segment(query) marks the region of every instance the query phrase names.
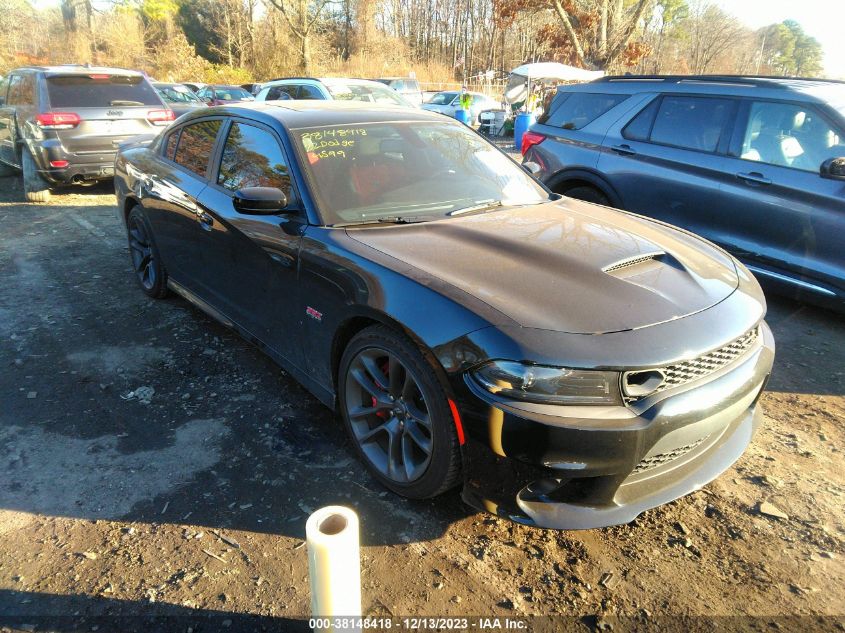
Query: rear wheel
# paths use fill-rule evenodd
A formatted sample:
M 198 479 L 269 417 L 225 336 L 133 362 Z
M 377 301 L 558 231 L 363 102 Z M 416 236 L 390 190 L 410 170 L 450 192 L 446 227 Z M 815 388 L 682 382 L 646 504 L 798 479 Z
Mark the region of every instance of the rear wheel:
M 576 186 L 565 191 L 563 195 L 584 201 L 606 206 L 610 206 L 609 200 L 602 192 L 595 188 L 590 186 Z
M 357 452 L 368 468 L 383 485 L 400 495 L 412 498 L 429 498 L 446 491 L 458 482 L 460 474 L 460 449 L 446 394 L 434 371 L 415 345 L 404 336 L 387 327 L 379 325 L 367 328 L 355 336 L 347 347 L 341 360 L 339 376 L 340 409 L 348 432 Z
M 47 203 L 50 199 L 50 193 L 49 184 L 38 172 L 35 160 L 27 149 L 22 149 L 22 175 L 25 197 L 28 202 L 41 203 Z
M 149 226 L 140 206 L 136 206 L 130 211 L 127 221 L 127 228 L 130 256 L 136 279 L 143 292 L 149 296 L 157 299 L 165 297 L 168 293 L 167 284 L 167 273 L 162 263 Z

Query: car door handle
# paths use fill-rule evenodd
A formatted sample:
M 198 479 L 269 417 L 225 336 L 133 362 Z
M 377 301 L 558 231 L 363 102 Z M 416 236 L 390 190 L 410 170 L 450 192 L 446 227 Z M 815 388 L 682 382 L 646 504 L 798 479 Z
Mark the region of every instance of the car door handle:
M 209 214 L 203 210 L 199 210 L 197 214 L 197 218 L 200 223 L 201 227 L 206 230 L 211 230 L 213 226 L 214 222 L 213 217 Z
M 626 144 L 620 144 L 622 145 L 611 146 L 611 150 L 621 155 L 634 155 L 638 152 Z
M 761 185 L 770 185 L 772 181 L 764 176 L 758 172 L 742 172 L 735 174 L 738 178 L 750 184 Z

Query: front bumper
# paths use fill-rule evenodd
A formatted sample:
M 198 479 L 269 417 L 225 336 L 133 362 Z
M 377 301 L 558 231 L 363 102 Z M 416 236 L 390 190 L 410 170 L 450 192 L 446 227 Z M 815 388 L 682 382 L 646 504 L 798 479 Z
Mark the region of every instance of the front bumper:
M 686 495 L 713 480 L 739 458 L 762 421 L 762 413 L 757 402 L 770 373 L 774 357 L 774 339 L 764 321 L 756 344 L 735 362 L 699 380 L 625 407 L 568 407 L 519 403 L 498 399 L 466 377 L 464 399 L 466 424 L 474 430 L 464 448 L 465 485 L 462 498 L 470 505 L 527 524 L 556 529 L 584 529 L 627 523 L 644 511 Z

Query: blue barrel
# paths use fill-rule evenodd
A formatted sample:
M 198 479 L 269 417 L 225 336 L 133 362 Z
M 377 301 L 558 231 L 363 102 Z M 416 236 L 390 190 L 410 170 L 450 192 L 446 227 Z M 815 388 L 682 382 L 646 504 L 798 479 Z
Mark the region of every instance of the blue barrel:
M 467 109 L 458 108 L 455 112 L 455 118 L 459 121 L 467 125 L 471 124 L 470 123 L 470 113 Z
M 514 132 L 515 146 L 517 151 L 521 151 L 522 139 L 524 134 L 528 129 L 530 125 L 534 122 L 533 114 L 525 112 L 521 112 L 515 117 L 514 128 Z

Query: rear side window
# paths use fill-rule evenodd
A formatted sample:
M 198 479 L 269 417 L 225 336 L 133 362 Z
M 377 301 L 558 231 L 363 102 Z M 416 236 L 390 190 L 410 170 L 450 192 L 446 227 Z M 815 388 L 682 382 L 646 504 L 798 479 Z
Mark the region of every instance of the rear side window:
M 285 90 L 286 86 L 277 86 L 269 89 L 269 90 L 266 96 L 266 100 L 279 100 L 290 99 L 292 98 L 289 91 Z
M 290 191 L 290 178 L 287 162 L 275 136 L 268 131 L 249 125 L 233 122 L 224 147 L 219 174 L 217 180 L 218 184 L 234 192 L 247 187 L 274 187 L 280 189 L 288 195 Z
M 183 166 L 201 177 L 206 177 L 208 164 L 221 123 L 219 120 L 200 122 L 183 127 L 174 156 L 174 162 Z
M 122 75 L 93 74 L 89 75 L 69 75 L 48 77 L 47 86 L 51 108 L 77 108 L 92 107 L 96 108 L 146 106 L 162 106 L 161 101 L 152 86 L 141 75 Z
M 722 131 L 733 106 L 733 101 L 726 99 L 686 96 L 664 96 L 656 112 L 649 139 L 653 142 L 687 149 L 710 152 L 716 151 Z
M 629 97 L 629 95 L 617 94 L 583 93 L 569 93 L 564 99 L 557 99 L 553 101 L 549 115 L 541 122 L 551 126 L 559 127 L 563 129 L 579 130 Z

